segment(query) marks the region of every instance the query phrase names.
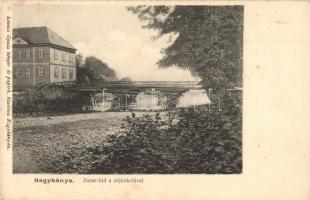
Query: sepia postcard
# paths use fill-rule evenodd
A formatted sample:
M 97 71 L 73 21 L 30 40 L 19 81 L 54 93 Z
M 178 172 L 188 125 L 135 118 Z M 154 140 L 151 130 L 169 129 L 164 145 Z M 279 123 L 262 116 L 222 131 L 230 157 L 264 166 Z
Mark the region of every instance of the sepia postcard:
M 156 199 L 273 200 L 310 200 L 310 55 L 310 1 L 83 1 L 1 0 L 0 85 L 1 98 L 0 161 L 0 199 L 8 200 L 31 199 L 104 199 L 135 200 Z

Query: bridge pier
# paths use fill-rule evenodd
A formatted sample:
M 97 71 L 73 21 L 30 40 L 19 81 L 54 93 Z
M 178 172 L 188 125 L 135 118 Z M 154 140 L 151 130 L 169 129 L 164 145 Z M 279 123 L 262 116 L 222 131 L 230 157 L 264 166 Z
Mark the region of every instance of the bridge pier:
M 83 90 L 90 93 L 90 104 L 91 110 L 104 111 L 110 110 L 117 111 L 124 111 L 143 110 L 147 111 L 166 110 L 173 110 L 178 108 L 180 98 L 184 92 L 189 91 L 186 88 L 182 89 L 178 88 L 173 90 L 167 90 L 167 88 L 144 87 L 138 88 L 112 88 L 103 87 L 99 88 L 95 88 L 90 90 Z
M 112 110 L 113 111 L 126 111 L 143 110 L 147 111 L 166 110 L 172 110 L 177 108 L 179 101 L 179 99 L 182 93 L 171 93 L 169 94 L 161 92 L 152 87 L 149 92 L 145 90 L 140 92 L 135 92 L 130 94 L 124 93 L 113 94 L 105 91 L 107 91 L 106 89 L 102 89 L 101 92 L 90 92 L 90 102 L 91 110 L 102 111 Z

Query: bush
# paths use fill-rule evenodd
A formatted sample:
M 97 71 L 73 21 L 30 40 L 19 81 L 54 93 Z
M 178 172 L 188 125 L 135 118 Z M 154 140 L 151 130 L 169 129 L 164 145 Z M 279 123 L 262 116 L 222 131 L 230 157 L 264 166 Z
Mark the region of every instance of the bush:
M 31 90 L 21 93 L 14 94 L 13 103 L 13 113 L 27 113 L 48 112 L 75 112 L 81 109 L 82 102 L 89 100 L 88 96 L 84 94 L 80 94 L 69 91 L 65 88 L 58 86 L 51 86 L 47 87 L 42 87 Z
M 107 142 L 100 146 L 93 148 L 86 149 L 83 153 L 91 155 L 93 162 L 90 173 L 159 173 L 163 174 L 168 173 L 222 173 L 226 174 L 235 173 L 241 173 L 242 169 L 242 133 L 241 135 L 242 125 L 241 110 L 234 103 L 230 95 L 230 100 L 225 101 L 227 110 L 220 112 L 208 112 L 201 109 L 188 109 L 178 112 L 178 119 L 171 120 L 162 120 L 158 114 L 154 117 L 147 115 L 141 118 L 127 117 L 128 125 L 118 134 L 109 136 Z M 178 120 L 177 124 L 172 122 Z

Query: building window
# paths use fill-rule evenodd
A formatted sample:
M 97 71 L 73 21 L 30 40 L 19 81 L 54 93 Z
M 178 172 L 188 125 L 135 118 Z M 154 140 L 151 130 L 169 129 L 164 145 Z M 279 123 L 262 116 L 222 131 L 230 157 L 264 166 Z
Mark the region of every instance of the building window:
M 55 79 L 59 78 L 59 68 L 57 67 L 55 67 L 54 76 Z
M 20 60 L 22 59 L 22 52 L 21 51 L 17 51 L 17 59 Z
M 65 79 L 66 77 L 66 72 L 67 72 L 66 68 L 62 68 L 62 78 Z
M 31 73 L 30 68 L 26 68 L 25 72 L 25 76 L 26 78 L 30 78 L 31 77 Z
M 43 77 L 44 75 L 44 71 L 43 67 L 39 67 L 37 73 L 39 77 Z
M 73 69 L 69 69 L 69 79 L 72 80 L 73 78 Z
M 26 50 L 26 60 L 30 60 L 30 56 L 31 56 L 30 50 Z
M 65 52 L 62 52 L 62 61 L 65 61 Z
M 58 60 L 58 52 L 55 48 L 54 50 L 54 59 L 57 60 Z
M 21 69 L 19 68 L 15 68 L 14 73 L 14 78 L 16 78 L 20 76 L 21 76 Z
M 39 59 L 43 59 L 44 57 L 44 50 L 43 49 L 39 49 Z
M 69 57 L 69 62 L 72 63 L 73 63 L 73 58 L 74 58 L 73 54 L 70 54 Z

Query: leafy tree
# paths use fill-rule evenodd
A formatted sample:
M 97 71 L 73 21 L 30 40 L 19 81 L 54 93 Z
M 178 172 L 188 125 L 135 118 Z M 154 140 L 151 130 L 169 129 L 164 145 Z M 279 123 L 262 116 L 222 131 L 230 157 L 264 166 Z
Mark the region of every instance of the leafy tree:
M 84 59 L 82 54 L 78 54 L 77 56 L 76 54 L 76 66 L 79 68 L 85 67 Z
M 116 73 L 115 71 L 108 66 L 108 64 L 93 56 L 89 57 L 86 57 L 85 62 L 86 69 L 88 77 L 93 81 L 94 80 L 117 80 Z
M 90 81 L 85 64 L 84 59 L 82 54 L 78 54 L 76 57 L 77 74 L 77 79 L 78 83 L 89 83 Z
M 89 57 L 86 57 L 84 61 L 82 54 L 78 54 L 76 57 L 77 69 L 77 78 L 79 82 L 83 83 L 93 81 L 106 81 L 117 80 L 116 72 L 111 68 L 108 65 L 108 64 L 93 56 Z
M 79 69 L 78 72 L 77 80 L 79 83 L 83 83 L 86 84 L 90 83 L 90 80 L 86 73 L 86 70 L 84 69 Z
M 159 37 L 168 34 L 176 34 L 177 38 L 169 47 L 163 50 L 164 56 L 158 63 L 160 67 L 167 67 L 175 65 L 185 69 L 189 69 L 192 73 L 202 78 L 202 82 L 204 86 L 217 90 L 239 86 L 238 87 L 242 86 L 242 64 L 243 30 L 243 6 L 137 6 L 135 7 L 129 7 L 128 10 L 134 13 L 145 23 L 142 27 L 159 30 Z

